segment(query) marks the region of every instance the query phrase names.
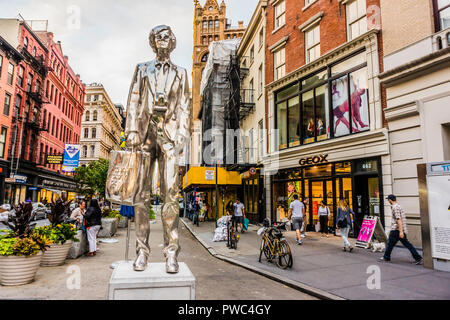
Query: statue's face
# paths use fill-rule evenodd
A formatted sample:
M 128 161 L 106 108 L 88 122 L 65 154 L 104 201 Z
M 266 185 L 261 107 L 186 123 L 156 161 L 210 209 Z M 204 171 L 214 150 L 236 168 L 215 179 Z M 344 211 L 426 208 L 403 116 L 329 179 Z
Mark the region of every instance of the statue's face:
M 170 49 L 170 45 L 171 35 L 169 30 L 164 30 L 160 32 L 155 36 L 155 40 L 157 49 L 163 49 L 167 50 Z

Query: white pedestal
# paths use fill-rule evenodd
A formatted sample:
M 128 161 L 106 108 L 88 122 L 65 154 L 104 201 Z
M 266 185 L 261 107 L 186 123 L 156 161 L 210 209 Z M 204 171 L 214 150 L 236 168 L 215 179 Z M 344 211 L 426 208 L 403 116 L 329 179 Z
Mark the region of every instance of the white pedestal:
M 188 267 L 185 263 L 179 263 L 179 272 L 176 274 L 168 274 L 165 270 L 165 263 L 149 263 L 145 271 L 138 272 L 133 270 L 133 261 L 124 262 L 119 263 L 112 273 L 109 285 L 109 300 L 195 300 L 195 278 Z

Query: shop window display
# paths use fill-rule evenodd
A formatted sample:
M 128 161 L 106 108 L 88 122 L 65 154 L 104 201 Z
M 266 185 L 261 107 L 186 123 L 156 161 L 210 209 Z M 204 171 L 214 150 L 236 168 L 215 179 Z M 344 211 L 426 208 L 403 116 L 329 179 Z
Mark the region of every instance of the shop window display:
M 330 138 L 329 116 L 328 93 L 327 86 L 323 85 L 315 89 L 316 113 L 316 129 L 317 141 L 324 140 Z
M 302 94 L 303 114 L 303 144 L 306 144 L 314 142 L 315 123 L 314 120 L 314 91 L 312 90 Z
M 352 129 L 353 133 L 369 130 L 369 116 L 368 101 L 368 97 L 367 90 L 368 92 L 367 75 L 367 68 L 363 68 L 356 71 L 350 74 L 351 94 L 351 100 L 352 118 L 353 124 Z
M 350 133 L 350 129 L 348 101 L 348 93 L 347 76 L 332 81 L 332 93 L 333 113 L 334 133 L 335 137 L 346 135 Z
M 298 96 L 293 98 L 292 98 L 288 101 L 289 109 L 288 115 L 289 119 L 289 147 L 297 146 L 300 145 L 300 125 L 299 121 L 300 117 L 300 107 L 299 100 Z
M 286 102 L 282 102 L 284 103 L 279 104 L 277 110 L 278 110 L 277 117 L 278 141 L 280 151 L 282 149 L 288 148 L 287 147 L 287 122 L 286 124 L 287 119 L 287 115 Z

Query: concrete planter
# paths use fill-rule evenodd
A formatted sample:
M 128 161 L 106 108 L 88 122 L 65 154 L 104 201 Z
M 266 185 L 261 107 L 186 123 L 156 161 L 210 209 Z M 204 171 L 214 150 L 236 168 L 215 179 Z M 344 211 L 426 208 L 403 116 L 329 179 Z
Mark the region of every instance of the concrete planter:
M 101 219 L 102 223 L 102 227 L 99 232 L 98 235 L 99 238 L 109 238 L 113 236 L 117 231 L 119 220 L 118 218 L 103 218 Z
M 73 242 L 68 252 L 67 257 L 69 259 L 75 259 L 83 255 L 88 252 L 88 243 L 86 235 L 84 234 L 82 230 L 78 230 L 77 233 L 76 238 L 80 241 L 78 242 Z
M 35 276 L 40 264 L 43 257 L 43 253 L 39 252 L 38 254 L 29 257 L 23 256 L 0 256 L 0 284 L 4 286 L 15 286 L 27 284 L 34 281 Z
M 123 217 L 119 219 L 118 228 L 127 228 L 128 226 L 128 217 Z
M 41 266 L 58 266 L 64 264 L 65 260 L 70 249 L 72 245 L 72 241 L 70 240 L 68 241 L 67 241 L 63 244 L 52 244 L 45 252 L 41 262 Z

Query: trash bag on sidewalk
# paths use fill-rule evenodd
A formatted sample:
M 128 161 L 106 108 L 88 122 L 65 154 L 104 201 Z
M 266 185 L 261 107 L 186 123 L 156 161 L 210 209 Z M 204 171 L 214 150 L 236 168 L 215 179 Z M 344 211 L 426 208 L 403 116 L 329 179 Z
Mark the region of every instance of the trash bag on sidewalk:
M 215 233 L 213 238 L 213 242 L 226 241 L 227 239 L 227 227 L 221 226 L 215 229 Z

